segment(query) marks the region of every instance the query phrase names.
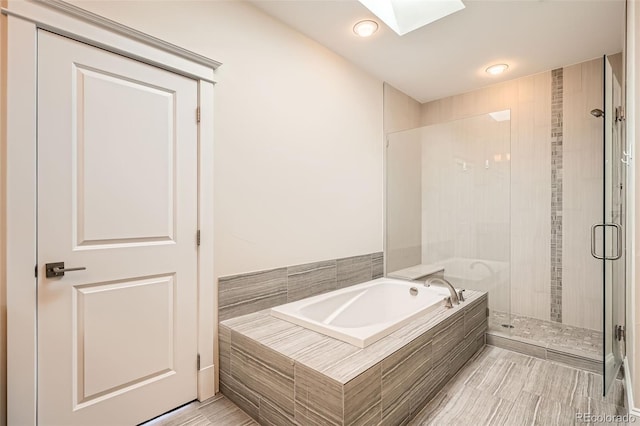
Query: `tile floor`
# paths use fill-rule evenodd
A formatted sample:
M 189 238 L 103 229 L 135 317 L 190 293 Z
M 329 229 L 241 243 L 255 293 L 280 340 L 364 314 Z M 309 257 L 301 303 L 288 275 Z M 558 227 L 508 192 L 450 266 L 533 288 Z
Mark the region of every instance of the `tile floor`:
M 259 425 L 252 418 L 220 393 L 209 400 L 202 402 L 193 402 L 171 412 L 143 424 L 140 426 L 248 426 Z
M 588 372 L 491 346 L 487 346 L 468 362 L 417 416 L 412 420 L 411 425 L 472 425 L 476 426 L 491 425 L 575 425 L 578 413 L 588 413 L 592 415 L 624 415 L 625 396 L 622 381 L 616 381 L 607 398 L 602 397 L 601 376 Z M 145 424 L 145 426 L 161 426 L 257 425 L 252 419 L 221 394 L 203 403 L 193 403 Z
M 601 376 L 590 372 L 573 368 L 491 346 L 487 346 L 476 355 L 414 419 L 410 425 L 569 425 L 580 424 L 577 420 L 578 413 L 588 413 L 592 415 L 623 415 L 625 402 L 624 389 L 621 379 L 615 382 L 608 396 L 603 399 Z
M 603 353 L 602 344 L 603 337 L 601 332 L 522 316 L 511 314 L 511 323 L 514 327 L 510 329 L 501 326 L 509 323 L 508 314 L 501 312 L 492 310 L 489 319 L 489 331 L 495 330 L 499 333 L 506 333 L 517 338 L 523 338 L 533 341 L 538 342 L 543 346 L 553 345 L 557 348 L 565 348 L 569 349 L 573 352 L 581 352 L 587 355 L 595 355 L 601 358 Z

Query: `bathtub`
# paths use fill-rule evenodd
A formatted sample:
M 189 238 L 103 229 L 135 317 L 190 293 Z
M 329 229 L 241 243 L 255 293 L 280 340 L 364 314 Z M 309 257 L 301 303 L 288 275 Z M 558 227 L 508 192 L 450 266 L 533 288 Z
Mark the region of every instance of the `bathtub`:
M 449 289 L 437 287 L 426 288 L 422 285 L 396 279 L 380 278 L 375 280 L 271 308 L 271 315 L 284 320 L 362 348 L 367 346 L 397 330 L 415 318 L 438 308 L 449 294 Z M 413 286 L 417 291 L 417 295 L 412 295 L 410 291 Z

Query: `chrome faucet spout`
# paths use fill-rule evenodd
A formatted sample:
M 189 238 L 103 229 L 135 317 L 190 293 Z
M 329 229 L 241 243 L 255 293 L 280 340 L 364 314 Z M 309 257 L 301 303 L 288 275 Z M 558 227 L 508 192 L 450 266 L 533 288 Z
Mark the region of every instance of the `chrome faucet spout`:
M 430 277 L 425 280 L 424 285 L 429 286 L 433 284 L 442 286 L 448 288 L 450 292 L 450 297 L 452 302 L 457 305 L 461 302 L 459 298 L 458 293 L 453 285 L 447 280 L 443 278 L 439 277 Z

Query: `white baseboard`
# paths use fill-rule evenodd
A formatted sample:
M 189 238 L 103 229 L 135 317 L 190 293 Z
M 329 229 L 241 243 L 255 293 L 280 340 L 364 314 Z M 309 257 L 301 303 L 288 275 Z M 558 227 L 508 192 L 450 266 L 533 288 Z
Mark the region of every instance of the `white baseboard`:
M 624 383 L 626 398 L 626 406 L 627 404 L 629 414 L 634 416 L 638 420 L 640 420 L 640 408 L 635 406 L 634 402 L 633 393 L 633 389 L 631 381 L 631 376 L 630 372 L 627 358 L 625 357 L 623 361 L 624 369 Z
M 215 370 L 214 365 L 210 365 L 210 366 L 203 368 L 198 371 L 198 400 L 203 401 L 212 397 L 215 395 Z

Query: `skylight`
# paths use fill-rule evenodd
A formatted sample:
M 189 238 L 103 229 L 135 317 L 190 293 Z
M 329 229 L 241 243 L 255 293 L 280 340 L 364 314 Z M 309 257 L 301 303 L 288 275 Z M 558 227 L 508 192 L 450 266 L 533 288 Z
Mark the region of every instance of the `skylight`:
M 465 7 L 461 0 L 358 0 L 367 8 L 398 34 L 402 36 L 410 32 L 460 10 Z

